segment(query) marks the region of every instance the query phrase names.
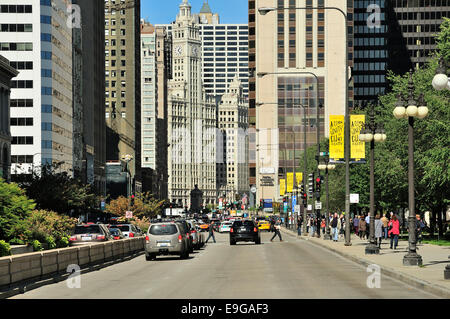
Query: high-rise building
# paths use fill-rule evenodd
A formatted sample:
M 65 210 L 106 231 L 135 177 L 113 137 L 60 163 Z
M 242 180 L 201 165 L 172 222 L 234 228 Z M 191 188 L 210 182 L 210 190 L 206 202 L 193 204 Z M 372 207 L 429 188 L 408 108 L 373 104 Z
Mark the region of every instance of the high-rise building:
M 338 8 L 349 15 L 353 14 L 352 1 L 330 0 L 314 0 L 249 0 L 249 66 L 251 75 L 249 89 L 249 121 L 250 129 L 255 128 L 255 133 L 250 132 L 250 182 L 257 188 L 256 198 L 250 198 L 253 205 L 261 199 L 265 199 L 275 201 L 279 199 L 279 180 L 285 178 L 287 172 L 303 172 L 304 168 L 300 163 L 305 147 L 316 144 L 318 126 L 320 137 L 328 136 L 329 115 L 344 115 L 346 87 L 344 78 L 347 64 L 351 67 L 353 58 L 352 31 L 353 20 L 348 18 L 348 24 L 341 13 L 337 10 L 325 9 L 325 6 Z M 257 9 L 262 7 L 289 8 L 261 15 Z M 352 106 L 352 90 L 349 89 L 349 106 Z M 349 30 L 349 43 L 345 41 L 346 28 Z M 307 145 L 302 142 L 306 133 Z M 345 56 L 347 45 L 349 55 Z M 312 72 L 314 76 L 303 72 Z M 267 73 L 259 77 L 258 73 Z
M 140 70 L 140 0 L 117 1 L 107 0 L 105 4 L 105 100 L 107 131 L 106 156 L 107 162 L 114 162 L 127 161 L 125 157 L 131 158 L 127 165 L 131 174 L 134 192 L 140 192 L 142 188 L 140 172 L 141 164 L 141 110 L 140 83 L 141 79 Z
M 419 0 L 395 0 L 391 1 L 383 0 L 366 1 L 362 0 L 354 0 L 354 61 L 353 78 L 355 90 L 355 103 L 376 102 L 378 97 L 390 89 L 386 77 L 388 69 L 397 74 L 403 74 L 414 68 L 423 67 L 436 49 L 435 36 L 438 32 L 444 17 L 450 17 L 450 0 L 442 0 L 427 1 Z
M 167 198 L 167 181 L 168 177 L 167 164 L 167 151 L 168 147 L 167 134 L 167 111 L 168 103 L 167 86 L 171 73 L 171 39 L 167 34 L 165 28 L 161 27 L 156 28 L 149 23 L 143 21 L 141 25 L 141 80 L 142 116 L 141 120 L 142 126 L 142 169 L 146 178 L 143 177 L 143 192 L 149 191 L 156 196 L 161 199 Z
M 208 0 L 204 0 L 204 2 L 201 9 L 199 13 L 200 23 L 203 24 L 218 24 L 220 23 L 220 19 L 218 14 L 217 13 L 213 13 L 209 5 Z
M 230 203 L 249 195 L 248 172 L 248 137 L 247 133 L 248 127 L 248 103 L 244 97 L 242 86 L 236 75 L 234 80 L 230 83 L 226 93 L 222 97 L 218 109 L 218 125 L 220 134 L 217 138 L 217 158 L 219 159 L 217 165 L 217 182 L 219 194 L 219 198 L 224 198 L 226 202 Z
M 9 60 L 0 55 L 0 178 L 8 182 L 10 181 L 11 151 L 10 113 L 10 95 L 11 79 L 18 75 L 18 71 L 11 67 Z
M 80 20 L 80 25 L 76 25 L 72 30 L 73 38 L 73 105 L 73 132 L 74 136 L 73 161 L 74 178 L 79 178 L 85 183 L 93 184 L 99 193 L 106 195 L 106 178 L 105 174 L 106 156 L 106 132 L 105 109 L 105 24 L 104 1 L 73 0 L 72 3 L 79 6 Z
M 30 174 L 31 170 L 41 165 L 60 163 L 60 170 L 70 172 L 73 167 L 73 123 L 72 80 L 73 76 L 72 63 L 72 33 L 68 21 L 69 15 L 68 6 L 72 3 L 64 0 L 22 0 L 19 5 L 16 1 L 0 0 L 0 51 L 20 73 L 12 82 L 10 103 L 11 109 L 11 129 L 12 141 L 11 145 L 12 165 L 11 169 L 13 178 L 17 174 Z
M 195 16 L 191 14 L 191 6 L 187 0 L 183 0 L 179 7 L 179 13 L 172 25 L 172 41 L 173 45 L 172 62 L 172 78 L 168 84 L 168 144 L 170 144 L 168 152 L 169 192 L 169 197 L 171 201 L 186 207 L 190 207 L 190 192 L 197 186 L 203 193 L 203 205 L 215 203 L 217 198 L 215 146 L 216 140 L 216 103 L 213 97 L 206 95 L 202 84 L 201 43 L 200 30 Z

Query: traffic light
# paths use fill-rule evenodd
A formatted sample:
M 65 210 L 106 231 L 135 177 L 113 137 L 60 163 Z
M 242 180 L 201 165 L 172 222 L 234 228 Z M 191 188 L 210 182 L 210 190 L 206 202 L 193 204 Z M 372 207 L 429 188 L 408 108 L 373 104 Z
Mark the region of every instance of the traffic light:
M 316 192 L 320 193 L 321 189 L 322 178 L 323 177 L 320 176 L 316 177 L 315 182 L 316 182 L 315 185 Z
M 314 192 L 314 173 L 312 173 L 308 175 L 308 194 L 311 198 L 313 196 Z
M 304 192 L 302 194 L 303 204 L 305 208 L 307 205 L 307 194 L 308 193 Z
M 130 206 L 134 206 L 135 202 L 135 195 L 133 194 L 131 195 Z
M 300 193 L 302 194 L 306 191 L 304 190 L 304 186 L 302 183 L 300 186 Z

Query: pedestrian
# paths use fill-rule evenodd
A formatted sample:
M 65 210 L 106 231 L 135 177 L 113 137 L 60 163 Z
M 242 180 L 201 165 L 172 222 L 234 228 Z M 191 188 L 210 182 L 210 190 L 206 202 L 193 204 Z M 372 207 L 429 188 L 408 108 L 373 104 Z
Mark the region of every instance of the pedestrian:
M 302 218 L 303 217 L 299 216 L 297 222 L 297 228 L 298 236 L 302 235 L 301 234 Z
M 324 218 L 323 220 L 322 218 L 321 222 L 321 226 L 322 234 L 325 234 L 326 223 Z
M 387 213 L 380 219 L 382 223 L 382 230 L 384 238 L 385 239 L 387 240 L 388 236 L 388 226 L 389 220 L 388 216 L 389 216 Z
M 339 236 L 338 229 L 338 215 L 339 214 L 335 213 L 331 222 L 332 236 L 334 242 L 337 242 L 338 240 L 338 234 Z
M 272 242 L 274 238 L 278 235 L 278 236 L 280 240 L 281 243 L 283 241 L 281 235 L 280 231 L 281 227 L 281 224 L 278 220 L 277 222 L 274 226 L 274 234 L 270 241 Z
M 340 238 L 345 236 L 345 221 L 344 214 L 341 214 L 339 222 L 339 230 L 340 228 L 339 236 Z
M 416 231 L 416 241 L 417 243 L 421 243 L 422 241 L 422 232 L 423 230 L 426 226 L 425 222 L 424 222 L 419 214 L 417 214 L 416 217 L 416 221 L 415 225 Z
M 207 243 L 210 238 L 212 237 L 214 241 L 215 244 L 216 242 L 214 234 L 214 222 L 211 222 L 209 228 L 209 235 L 205 243 Z
M 366 226 L 366 238 L 369 239 L 370 233 L 370 214 L 368 213 L 365 218 Z
M 364 239 L 362 238 L 365 237 L 366 231 L 366 222 L 363 215 L 362 217 L 361 215 L 359 223 L 359 235 L 360 239 Z
M 381 220 L 380 221 L 380 216 L 378 213 L 375 217 L 375 237 L 378 248 L 381 248 L 381 243 L 383 235 L 383 224 Z
M 359 215 L 356 215 L 353 221 L 354 231 L 356 236 L 357 235 L 358 237 L 358 233 L 359 229 L 358 231 L 359 222 L 360 218 Z
M 392 218 L 388 225 L 388 231 L 390 238 L 390 247 L 392 250 L 393 246 L 395 250 L 398 244 L 398 239 L 400 232 L 400 225 L 399 220 L 398 220 L 396 215 L 394 214 L 392 217 Z

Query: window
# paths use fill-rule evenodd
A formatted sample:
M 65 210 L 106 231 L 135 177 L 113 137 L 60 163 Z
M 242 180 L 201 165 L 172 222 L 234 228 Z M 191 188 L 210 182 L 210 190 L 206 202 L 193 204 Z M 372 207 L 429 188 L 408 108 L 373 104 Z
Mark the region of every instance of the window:
M 33 118 L 11 118 L 10 121 L 10 125 L 13 126 L 33 126 Z
M 33 143 L 33 136 L 14 136 L 13 135 L 11 144 L 14 145 L 32 145 Z
M 11 99 L 10 102 L 10 107 L 33 107 L 33 100 L 31 99 Z

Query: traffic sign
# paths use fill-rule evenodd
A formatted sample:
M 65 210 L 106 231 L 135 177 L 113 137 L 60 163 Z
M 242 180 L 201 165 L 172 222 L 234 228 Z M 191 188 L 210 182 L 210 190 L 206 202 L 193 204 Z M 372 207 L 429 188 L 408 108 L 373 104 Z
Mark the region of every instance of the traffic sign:
M 315 209 L 319 210 L 322 209 L 322 203 L 317 201 L 315 203 Z
M 128 219 L 129 218 L 133 218 L 133 212 L 131 211 L 126 211 L 126 216 L 124 216 Z
M 350 194 L 350 203 L 357 204 L 359 203 L 359 194 Z

